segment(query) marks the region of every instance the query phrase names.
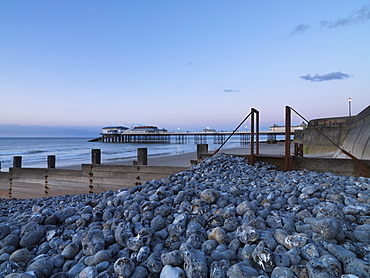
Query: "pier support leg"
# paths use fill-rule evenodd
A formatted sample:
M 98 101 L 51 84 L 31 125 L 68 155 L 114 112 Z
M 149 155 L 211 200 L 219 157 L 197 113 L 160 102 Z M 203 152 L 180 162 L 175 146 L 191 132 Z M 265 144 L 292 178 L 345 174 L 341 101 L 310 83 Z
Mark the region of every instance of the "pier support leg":
M 56 156 L 54 155 L 49 155 L 47 158 L 47 167 L 50 168 L 55 168 L 56 166 Z
M 22 166 L 22 156 L 14 156 L 13 159 L 13 168 L 21 168 Z
M 101 164 L 101 149 L 92 149 L 92 164 Z
M 137 151 L 137 160 L 138 158 L 137 163 L 139 165 L 146 165 L 148 164 L 147 159 L 147 148 L 138 148 Z

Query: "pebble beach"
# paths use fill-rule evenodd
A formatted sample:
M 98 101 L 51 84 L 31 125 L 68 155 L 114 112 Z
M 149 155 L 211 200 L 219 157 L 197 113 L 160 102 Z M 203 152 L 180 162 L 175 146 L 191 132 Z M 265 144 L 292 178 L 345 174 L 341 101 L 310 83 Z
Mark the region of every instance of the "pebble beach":
M 0 277 L 38 277 L 68 278 L 77 277 L 158 277 L 162 278 L 185 277 L 252 277 L 345 278 L 370 277 L 370 179 L 304 171 L 282 172 L 267 164 L 248 165 L 246 159 L 220 153 L 185 171 L 160 180 L 147 181 L 133 188 L 94 194 L 53 197 L 38 199 L 0 199 Z

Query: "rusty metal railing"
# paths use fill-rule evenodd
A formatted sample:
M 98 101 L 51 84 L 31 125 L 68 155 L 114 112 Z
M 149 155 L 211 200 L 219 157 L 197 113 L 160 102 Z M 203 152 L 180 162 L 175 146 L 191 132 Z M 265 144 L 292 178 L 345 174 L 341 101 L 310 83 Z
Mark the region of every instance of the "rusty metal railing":
M 366 164 L 344 149 L 338 145 L 320 130 L 316 127 L 314 125 L 310 124 L 308 120 L 299 113 L 293 108 L 288 106 L 286 106 L 286 113 L 285 136 L 285 165 L 284 170 L 287 171 L 291 170 L 292 157 L 290 154 L 290 140 L 291 118 L 291 111 L 295 112 L 302 119 L 307 122 L 307 126 L 309 126 L 313 128 L 336 147 L 346 155 L 352 159 L 359 167 L 360 169 L 360 173 L 369 178 L 370 174 L 370 167 Z
M 259 111 L 252 107 L 250 112 L 241 122 L 228 137 L 212 155 L 213 156 L 218 153 L 227 142 L 236 132 L 244 123 L 251 115 L 251 154 L 249 157 L 248 164 L 254 164 L 254 149 L 256 149 L 256 154 L 259 154 Z M 255 146 L 254 141 L 254 137 L 256 137 L 256 148 L 254 148 Z

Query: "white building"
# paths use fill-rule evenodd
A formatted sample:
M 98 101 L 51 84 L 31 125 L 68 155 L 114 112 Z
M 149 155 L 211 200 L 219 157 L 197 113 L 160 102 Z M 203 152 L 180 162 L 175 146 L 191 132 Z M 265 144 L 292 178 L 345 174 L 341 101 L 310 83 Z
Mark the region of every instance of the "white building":
M 102 129 L 102 133 L 100 134 L 121 134 L 125 131 L 129 129 L 126 127 L 120 126 L 116 126 L 114 127 L 103 127 Z

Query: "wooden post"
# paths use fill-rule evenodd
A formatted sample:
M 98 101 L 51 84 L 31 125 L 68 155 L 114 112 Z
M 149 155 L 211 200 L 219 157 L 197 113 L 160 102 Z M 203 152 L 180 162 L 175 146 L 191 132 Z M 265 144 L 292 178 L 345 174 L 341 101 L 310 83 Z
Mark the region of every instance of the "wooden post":
M 147 148 L 138 148 L 137 151 L 137 164 L 140 165 L 146 165 L 148 164 L 147 159 Z
M 197 154 L 208 153 L 208 144 L 197 144 Z
M 290 143 L 291 125 L 291 110 L 289 106 L 286 106 L 285 113 L 286 111 L 285 128 L 285 163 L 284 170 L 286 171 L 290 171 L 291 169 L 291 162 L 290 147 Z
M 255 109 L 254 110 L 256 114 L 256 154 L 259 154 L 259 111 Z
M 48 155 L 47 160 L 47 167 L 50 168 L 55 168 L 56 162 L 56 156 L 54 155 Z
M 22 166 L 22 156 L 14 156 L 13 159 L 13 168 L 21 168 Z
M 92 149 L 92 164 L 101 164 L 101 149 Z
M 301 157 L 305 156 L 303 154 L 303 144 L 299 144 L 299 156 Z
M 298 143 L 294 143 L 294 156 L 297 157 L 299 156 L 299 148 Z

